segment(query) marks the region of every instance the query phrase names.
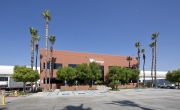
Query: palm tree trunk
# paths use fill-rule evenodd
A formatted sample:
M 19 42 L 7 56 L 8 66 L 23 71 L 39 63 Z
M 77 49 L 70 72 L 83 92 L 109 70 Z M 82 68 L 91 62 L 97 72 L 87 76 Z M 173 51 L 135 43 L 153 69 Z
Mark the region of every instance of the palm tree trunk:
M 33 62 L 34 64 L 34 37 L 32 35 L 31 44 L 31 69 L 33 69 L 33 64 L 34 66 Z
M 140 72 L 140 48 L 138 46 L 138 69 Z M 139 87 L 139 78 L 137 81 L 137 87 Z
M 26 82 L 23 82 L 23 92 L 25 92 L 25 88 Z
M 50 67 L 49 80 L 49 89 L 51 89 L 50 86 L 50 81 L 52 73 L 51 74 L 52 69 L 51 71 L 52 67 L 51 69 L 52 65 L 51 67 L 52 63 L 52 45 L 51 43 L 50 50 Z
M 154 78 L 153 73 L 154 60 L 154 46 L 152 49 L 152 62 L 151 71 L 152 83 L 152 88 L 154 83 L 153 80 L 153 76 Z
M 47 86 L 47 64 L 48 50 L 48 20 L 46 20 L 46 36 L 45 49 L 45 90 L 46 92 L 48 87 Z
M 38 44 L 36 44 L 36 71 L 37 69 L 37 63 L 38 51 Z M 35 86 L 36 91 L 37 89 L 37 80 L 35 83 L 36 88 Z
M 145 64 L 145 60 L 144 58 L 143 69 L 143 74 L 144 86 L 145 88 L 145 69 L 144 68 Z
M 32 36 L 31 45 L 31 69 L 33 69 L 34 63 L 34 36 Z M 32 81 L 31 83 L 31 89 L 32 87 Z
M 157 77 L 156 74 L 157 76 L 156 71 L 157 58 L 157 39 L 155 39 L 155 44 L 156 42 L 155 49 L 155 63 L 154 67 L 155 77 L 155 86 L 157 89 L 157 83 L 156 85 L 157 81 Z

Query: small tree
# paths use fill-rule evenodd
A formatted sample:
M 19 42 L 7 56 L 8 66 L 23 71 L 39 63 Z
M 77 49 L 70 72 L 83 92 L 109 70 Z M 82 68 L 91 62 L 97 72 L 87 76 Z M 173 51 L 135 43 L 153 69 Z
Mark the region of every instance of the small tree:
M 166 80 L 167 80 L 171 82 L 178 82 L 178 88 L 179 90 L 180 77 L 180 69 L 176 70 L 174 70 L 171 72 L 172 71 L 168 71 L 167 75 L 166 73 Z
M 108 78 L 110 82 L 109 86 L 111 86 L 113 90 L 116 88 L 116 90 L 119 84 L 120 86 L 121 74 L 120 75 L 121 68 L 117 66 L 114 66 L 110 68 L 107 74 L 108 76 Z
M 86 81 L 89 76 L 93 76 L 89 74 L 91 74 L 91 71 L 87 63 L 82 63 L 84 64 L 78 64 L 76 68 L 77 73 L 77 77 L 81 80 L 82 80 Z
M 88 77 L 89 80 L 97 80 L 101 78 L 102 77 L 102 73 L 100 67 L 100 65 L 98 63 L 94 62 L 92 62 L 92 64 L 91 62 L 89 66 L 90 70 L 92 76 Z
M 136 81 L 139 79 L 140 71 L 135 69 L 133 70 L 132 70 L 131 74 L 131 78 L 129 79 L 133 80 L 137 80 Z
M 25 67 L 27 66 L 21 66 L 15 65 L 14 68 L 14 72 L 12 76 L 12 79 L 16 82 L 23 82 L 23 91 L 25 91 L 25 88 L 26 82 L 34 82 L 38 80 L 39 78 L 39 74 L 37 70 L 33 70 L 30 68 Z
M 76 76 L 76 69 L 75 69 L 71 67 L 59 67 L 56 73 L 57 75 L 57 79 L 62 81 L 66 80 L 68 85 L 70 85 L 74 84 L 74 83 Z

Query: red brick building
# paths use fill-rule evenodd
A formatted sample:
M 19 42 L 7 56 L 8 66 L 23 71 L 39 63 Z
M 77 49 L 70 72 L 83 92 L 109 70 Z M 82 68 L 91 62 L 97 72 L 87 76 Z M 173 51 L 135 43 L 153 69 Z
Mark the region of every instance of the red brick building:
M 67 66 L 76 67 L 77 64 L 88 63 L 88 64 L 93 61 L 99 63 L 101 67 L 100 67 L 102 71 L 103 77 L 102 79 L 106 82 L 106 73 L 108 72 L 109 68 L 113 66 L 128 67 L 136 67 L 138 61 L 137 61 L 136 57 L 130 57 L 133 58 L 129 61 L 127 56 L 120 56 L 103 54 L 99 54 L 80 52 L 67 51 L 59 50 L 53 50 L 52 67 L 53 71 L 52 72 L 53 75 L 51 76 L 53 77 L 51 80 L 51 88 L 62 88 L 60 87 L 64 84 L 62 83 L 64 82 L 56 80 L 56 72 L 59 66 Z M 44 78 L 45 76 L 45 49 L 40 49 L 40 85 L 41 87 L 45 87 L 45 82 Z M 48 60 L 47 69 L 48 67 L 47 73 L 47 77 L 49 77 L 49 65 L 50 51 L 48 51 Z

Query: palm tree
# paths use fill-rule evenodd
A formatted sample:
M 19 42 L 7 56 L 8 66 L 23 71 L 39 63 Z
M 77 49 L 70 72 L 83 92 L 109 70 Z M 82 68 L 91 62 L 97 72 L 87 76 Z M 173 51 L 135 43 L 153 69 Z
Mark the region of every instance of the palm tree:
M 50 11 L 46 10 L 46 11 L 42 13 L 42 15 L 46 21 L 46 38 L 45 51 L 46 51 L 45 54 L 45 86 L 46 84 L 44 91 L 47 91 L 47 62 L 48 48 L 48 25 L 50 24 L 47 22 L 51 20 L 51 16 Z
M 143 61 L 144 59 L 143 68 L 143 81 L 144 79 L 143 83 L 144 81 L 144 87 L 145 85 L 145 68 L 144 70 L 146 56 L 144 55 L 146 54 L 144 54 L 146 50 L 145 49 L 141 49 L 141 53 L 143 53 Z
M 36 49 L 35 47 L 36 55 L 36 66 L 35 64 L 36 67 L 36 71 L 37 69 L 37 62 L 38 50 L 39 44 L 38 43 L 40 39 L 40 36 L 35 36 L 34 39 L 36 43 Z
M 38 31 L 37 29 L 36 31 L 36 29 L 32 27 L 33 28 L 29 27 L 31 36 L 32 36 L 31 39 L 31 69 L 33 69 L 34 63 L 34 37 L 37 35 Z M 31 89 L 32 87 L 32 82 L 31 84 Z
M 35 47 L 36 55 L 36 66 L 35 64 L 36 67 L 36 71 L 37 69 L 37 62 L 38 54 L 38 50 L 39 44 L 38 43 L 40 39 L 40 36 L 35 36 L 34 39 L 36 43 L 36 47 L 35 45 L 36 49 Z M 36 86 L 36 90 L 37 88 L 37 81 L 36 84 L 35 83 Z
M 138 70 L 140 70 L 140 46 L 141 46 L 140 42 L 136 42 L 135 45 L 136 48 L 138 48 Z M 137 86 L 139 86 L 139 79 L 137 82 Z
M 31 36 L 32 36 L 31 39 L 31 67 L 33 70 L 34 62 L 34 38 L 37 34 L 38 32 L 39 31 L 34 28 L 29 27 Z
M 130 61 L 133 59 L 131 58 L 133 57 L 129 56 L 125 59 L 129 61 L 129 68 L 131 67 L 130 64 L 131 66 Z
M 50 51 L 50 67 L 49 80 L 49 89 L 51 89 L 50 86 L 50 80 L 52 76 L 52 67 L 51 69 L 52 65 L 51 67 L 52 63 L 52 58 L 53 46 L 54 42 L 55 44 L 56 37 L 52 35 L 49 37 L 50 44 L 51 42 Z
M 155 40 L 155 63 L 154 67 L 155 77 L 155 87 L 157 87 L 156 82 L 156 75 L 157 61 L 157 40 L 159 33 L 160 32 L 156 33 L 153 33 L 152 36 L 152 40 Z
M 154 83 L 153 82 L 153 76 L 154 78 L 153 73 L 154 60 L 154 50 L 155 42 L 154 42 L 149 45 L 152 49 L 152 62 L 151 71 L 152 83 L 152 88 L 153 86 Z

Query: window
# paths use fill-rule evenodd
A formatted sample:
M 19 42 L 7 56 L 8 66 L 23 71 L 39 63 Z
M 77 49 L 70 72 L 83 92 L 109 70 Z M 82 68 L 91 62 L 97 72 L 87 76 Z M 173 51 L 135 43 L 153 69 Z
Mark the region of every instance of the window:
M 108 70 L 109 69 L 114 66 L 108 66 Z
M 75 68 L 77 65 L 78 64 L 68 64 L 69 67 Z
M 111 67 L 115 67 L 113 66 L 109 66 L 108 69 L 110 69 Z M 121 69 L 121 66 L 117 66 L 120 67 Z
M 56 78 L 51 78 L 50 80 L 50 84 L 63 84 L 63 81 L 61 81 Z M 47 84 L 49 84 L 49 78 L 47 78 Z M 45 83 L 45 77 L 44 79 L 44 85 Z
M 102 74 L 102 78 L 101 76 L 100 80 L 104 81 L 104 66 L 100 66 L 100 67 Z
M 47 69 L 51 68 L 50 67 L 50 63 L 48 61 L 47 63 Z M 45 64 L 44 62 L 44 67 L 43 67 L 45 70 Z
M 55 63 L 54 65 L 54 69 L 59 69 L 57 68 L 62 67 L 62 64 L 58 63 Z
M 8 77 L 0 77 L 0 81 L 8 81 Z
M 51 65 L 51 69 L 59 69 L 57 68 L 62 67 L 62 64 L 58 63 L 52 63 Z M 50 69 L 50 63 L 48 61 L 47 65 L 47 69 Z M 43 67 L 45 70 L 45 64 L 44 62 L 44 67 Z

